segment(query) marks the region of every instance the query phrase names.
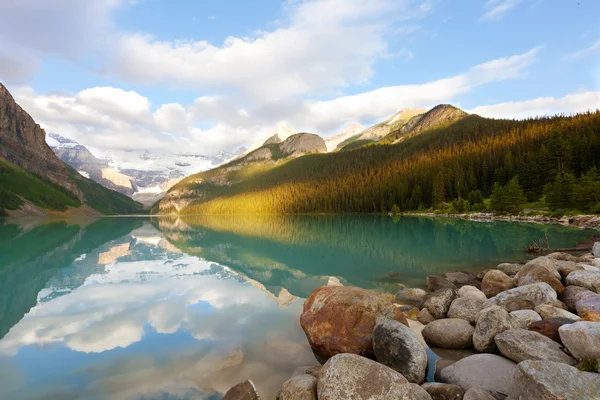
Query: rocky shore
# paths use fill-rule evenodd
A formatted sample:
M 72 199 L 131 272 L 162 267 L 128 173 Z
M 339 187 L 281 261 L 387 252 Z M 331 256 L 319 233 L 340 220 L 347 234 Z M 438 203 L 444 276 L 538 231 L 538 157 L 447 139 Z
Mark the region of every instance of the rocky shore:
M 600 242 L 596 242 L 591 253 L 577 256 L 566 253 L 554 253 L 534 259 L 524 264 L 501 264 L 495 269 L 476 274 L 462 271 L 427 277 L 427 289 L 403 288 L 394 296 L 353 287 L 327 286 L 316 289 L 305 301 L 300 322 L 310 344 L 323 365 L 302 367 L 281 387 L 277 400 L 377 400 L 381 399 L 486 400 L 502 399 L 587 400 L 600 399 Z M 233 387 L 223 400 L 256 400 L 261 398 L 250 380 Z

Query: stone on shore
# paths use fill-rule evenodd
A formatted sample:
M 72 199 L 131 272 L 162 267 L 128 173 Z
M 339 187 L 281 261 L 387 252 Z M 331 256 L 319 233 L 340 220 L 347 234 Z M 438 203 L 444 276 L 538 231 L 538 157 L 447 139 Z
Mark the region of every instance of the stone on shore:
M 460 386 L 452 384 L 440 383 L 436 382 L 432 383 L 424 383 L 421 387 L 426 390 L 433 400 L 462 400 L 464 396 L 465 392 Z
M 433 317 L 437 319 L 445 318 L 452 302 L 456 297 L 456 291 L 452 289 L 444 288 L 432 293 L 428 295 L 423 303 L 423 308 L 427 308 Z
M 427 370 L 428 360 L 426 351 L 423 345 L 412 329 L 394 320 L 387 320 L 375 326 L 373 333 L 373 348 L 377 361 L 388 367 L 400 373 L 410 382 L 420 384 L 424 382 Z
M 496 306 L 484 310 L 479 314 L 473 336 L 473 343 L 476 350 L 480 352 L 495 352 L 497 349 L 494 339 L 497 335 L 507 330 L 512 329 L 518 326 L 516 322 L 512 320 L 508 312 L 503 308 Z
M 546 304 L 543 304 L 535 307 L 535 311 L 544 319 L 557 318 L 566 318 L 574 320 L 580 320 L 581 318 L 577 315 L 563 309 Z
M 581 261 L 580 257 L 574 256 L 568 253 L 556 252 L 549 254 L 545 257 L 552 259 L 553 260 L 562 261 L 579 262 Z
M 571 272 L 566 278 L 567 285 L 573 285 L 583 287 L 589 290 L 595 291 L 596 285 L 600 284 L 600 272 L 597 271 L 580 270 Z
M 508 311 L 514 311 L 524 309 L 532 309 L 541 304 L 553 303 L 557 301 L 557 293 L 546 283 L 535 283 L 529 285 L 517 287 L 500 293 L 491 299 L 495 304 L 504 308 Z
M 578 286 L 571 285 L 566 287 L 561 297 L 561 299 L 567 307 L 571 312 L 576 312 L 576 308 L 577 294 L 581 292 L 588 291 L 588 289 Z
M 487 296 L 479 289 L 475 286 L 465 285 L 458 290 L 458 296 L 462 298 L 467 298 L 480 299 L 487 300 Z
M 482 285 L 482 291 L 487 297 L 491 297 L 495 296 L 500 293 L 510 289 L 515 286 L 512 278 L 503 272 L 499 270 L 491 270 L 483 276 Z
M 509 314 L 512 320 L 522 328 L 527 329 L 531 323 L 542 320 L 541 316 L 533 310 L 516 310 L 518 311 L 513 311 Z
M 471 286 L 475 286 L 481 285 L 481 282 L 477 279 L 477 275 L 473 273 L 464 271 L 460 271 L 456 272 L 451 272 L 444 274 L 445 278 L 449 280 L 452 283 L 458 288 L 467 285 Z
M 444 288 L 457 289 L 456 285 L 455 285 L 446 278 L 444 277 L 433 275 L 431 275 L 426 277 L 426 285 L 428 290 L 432 292 L 437 291 Z
M 593 246 L 592 251 L 593 256 L 598 257 L 600 257 L 600 242 L 595 242 Z
M 495 343 L 502 354 L 508 358 L 518 363 L 527 360 L 543 360 L 559 362 L 571 365 L 575 365 L 576 361 L 562 350 L 562 346 L 556 342 L 539 333 L 522 329 L 512 329 L 498 334 L 495 338 Z
M 304 303 L 300 323 L 312 348 L 325 356 L 331 356 L 341 353 L 352 353 L 373 356 L 372 340 L 372 332 L 378 319 L 392 319 L 402 323 L 408 325 L 406 318 L 397 306 L 393 305 L 393 296 L 380 294 L 354 287 L 323 286 L 313 291 Z
M 254 384 L 251 380 L 247 380 L 234 386 L 225 394 L 222 400 L 260 400 L 260 397 L 257 392 Z
M 329 359 L 323 367 L 317 386 L 318 400 L 338 400 L 342 399 L 363 400 L 411 399 L 420 400 L 430 400 L 431 398 L 424 389 L 417 385 L 411 384 L 399 373 L 390 368 L 361 356 L 353 354 L 339 354 Z
M 562 294 L 564 290 L 564 287 L 562 283 L 560 273 L 557 278 L 555 269 L 553 269 L 554 273 L 550 271 L 542 265 L 535 265 L 529 268 L 524 267 L 525 272 L 520 271 L 517 286 L 525 286 L 531 284 L 542 282 L 546 283 L 551 286 L 558 295 Z
M 590 291 L 584 291 L 579 293 L 575 296 L 576 308 L 577 313 L 584 321 L 600 322 L 600 295 Z
M 442 382 L 455 384 L 460 386 L 467 391 L 472 388 L 477 388 L 488 391 L 495 399 L 503 399 L 508 392 L 512 377 L 516 369 L 517 364 L 512 361 L 500 356 L 491 354 L 477 354 L 462 359 L 451 365 L 443 369 L 440 374 Z
M 478 315 L 484 309 L 492 307 L 494 305 L 487 299 L 478 299 L 463 297 L 459 297 L 452 301 L 447 316 L 451 318 L 463 319 L 474 325 Z
M 473 343 L 473 337 L 474 329 L 469 322 L 463 319 L 441 319 L 432 322 L 425 326 L 422 332 L 423 337 L 428 345 L 432 347 L 439 347 L 449 349 L 458 349 L 470 347 Z
M 284 383 L 281 388 L 276 397 L 276 400 L 318 400 L 317 395 L 317 385 L 318 379 L 311 375 L 306 374 L 293 377 Z
M 476 388 L 472 388 L 468 390 L 467 390 L 463 398 L 463 400 L 495 400 L 495 398 L 487 391 L 482 389 Z
M 564 325 L 569 325 L 578 321 L 566 318 L 551 318 L 539 321 L 533 322 L 529 325 L 528 330 L 539 333 L 553 340 L 558 343 L 563 344 L 559 334 L 559 328 Z
M 417 321 L 424 325 L 426 325 L 430 323 L 431 322 L 435 321 L 435 319 L 428 310 L 427 308 L 422 308 L 424 309 L 421 309 L 417 316 Z
M 533 269 L 540 267 L 545 269 L 558 279 L 561 279 L 561 276 L 556 267 L 555 261 L 545 256 L 541 256 L 527 262 L 519 271 L 514 277 L 518 280 L 523 276 Z
M 558 270 L 561 275 L 562 278 L 565 279 L 571 273 L 578 270 L 584 270 L 585 268 L 572 262 L 570 262 L 567 264 L 563 263 L 559 264 L 558 266 Z
M 427 294 L 425 290 L 417 288 L 404 288 L 396 293 L 396 302 L 402 304 L 413 305 L 417 307 L 421 307 L 421 305 L 425 298 Z
M 547 400 L 569 400 L 598 399 L 600 392 L 600 377 L 596 374 L 586 374 L 566 364 L 548 361 L 527 360 L 519 364 L 513 377 L 508 400 L 540 399 Z
M 580 361 L 594 359 L 600 359 L 600 322 L 577 322 L 573 324 L 561 326 L 558 331 L 561 339 L 564 345 L 575 358 Z
M 297 367 L 294 372 L 292 376 L 304 375 L 305 374 L 313 376 L 317 379 L 323 366 L 320 365 L 318 366 L 309 366 Z
M 512 277 L 518 273 L 519 271 L 523 266 L 522 264 L 504 263 L 498 265 L 497 269 L 509 276 Z

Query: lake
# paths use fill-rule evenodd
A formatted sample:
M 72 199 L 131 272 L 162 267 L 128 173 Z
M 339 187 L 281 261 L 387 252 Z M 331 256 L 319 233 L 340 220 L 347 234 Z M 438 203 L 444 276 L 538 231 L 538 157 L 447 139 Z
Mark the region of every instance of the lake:
M 496 266 L 500 262 L 520 261 L 528 257 L 523 249 L 532 242 L 547 238 L 553 248 L 573 247 L 598 232 L 550 225 L 499 222 L 485 223 L 450 219 L 374 216 L 200 216 L 180 218 L 0 219 L 0 399 L 219 399 L 232 385 L 251 378 L 265 399 L 273 399 L 278 389 L 297 367 L 317 364 L 298 322 L 303 301 L 314 288 L 334 282 L 394 293 L 400 285 L 424 286 L 425 276 L 463 269 L 475 271 Z

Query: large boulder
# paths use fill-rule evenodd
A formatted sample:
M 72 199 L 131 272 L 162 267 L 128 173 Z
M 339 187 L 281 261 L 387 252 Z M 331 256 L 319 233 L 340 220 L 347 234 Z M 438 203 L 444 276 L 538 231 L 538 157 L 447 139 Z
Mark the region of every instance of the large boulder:
M 444 277 L 434 275 L 426 276 L 426 285 L 428 290 L 434 292 L 432 291 L 437 291 L 444 288 L 457 289 L 456 285 L 455 285 L 448 279 Z
M 563 344 L 576 359 L 580 361 L 594 359 L 600 359 L 600 322 L 577 322 L 573 324 L 561 326 L 558 331 Z
M 532 309 L 541 304 L 550 304 L 557 301 L 557 293 L 546 283 L 535 283 L 529 285 L 517 287 L 500 293 L 491 299 L 495 304 L 504 308 L 508 311 L 514 311 L 522 309 Z
M 458 288 L 466 285 L 473 286 L 477 286 L 481 284 L 479 280 L 477 279 L 477 275 L 473 273 L 465 271 L 459 271 L 455 272 L 450 272 L 445 274 L 445 277 Z
M 260 397 L 256 390 L 254 383 L 250 380 L 247 380 L 234 386 L 225 394 L 222 400 L 260 400 Z
M 391 368 L 400 373 L 410 382 L 420 384 L 425 380 L 427 370 L 428 360 L 426 351 L 421 341 L 417 337 L 412 329 L 394 320 L 388 320 L 376 325 L 373 334 L 373 347 L 377 361 Z
M 440 376 L 442 382 L 455 384 L 460 386 L 467 391 L 472 388 L 476 388 L 485 390 L 491 394 L 497 399 L 503 399 L 508 392 L 513 375 L 516 368 L 517 364 L 512 361 L 500 356 L 491 354 L 478 354 L 464 358 L 445 368 L 441 371 Z
M 595 242 L 592 249 L 592 254 L 596 257 L 600 257 L 600 242 Z
M 474 286 L 466 285 L 461 287 L 458 291 L 458 296 L 462 298 L 468 298 L 481 299 L 486 300 L 487 296 L 479 289 Z
M 417 307 L 421 307 L 421 305 L 425 298 L 427 294 L 425 290 L 417 288 L 404 288 L 396 293 L 396 302 L 403 304 L 413 305 Z
M 452 384 L 434 382 L 432 383 L 424 383 L 421 387 L 426 390 L 433 400 L 462 400 L 464 396 L 465 392 L 460 386 Z
M 517 286 L 523 286 L 535 283 L 544 282 L 551 286 L 558 295 L 562 294 L 564 290 L 564 287 L 561 281 L 561 276 L 556 277 L 556 274 L 550 271 L 543 266 L 539 265 L 535 265 L 529 268 L 525 267 L 523 268 L 527 270 L 524 272 L 520 271 Z
M 514 323 L 524 329 L 527 329 L 531 323 L 538 321 L 542 319 L 538 313 L 533 310 L 516 310 L 518 311 L 513 311 L 509 314 Z
M 600 284 L 600 272 L 597 271 L 580 270 L 571 272 L 566 278 L 567 285 L 573 285 L 583 287 L 590 290 L 595 291 L 596 285 Z
M 448 318 L 454 318 L 463 319 L 474 325 L 478 315 L 484 309 L 492 307 L 494 305 L 487 299 L 479 299 L 464 297 L 460 297 L 453 300 L 447 313 Z
M 573 262 L 562 262 L 558 263 L 557 268 L 563 280 L 571 273 L 578 270 L 585 270 L 585 268 L 584 267 Z
M 515 276 L 515 278 L 517 281 L 523 276 L 533 269 L 540 267 L 544 268 L 554 276 L 558 279 L 561 279 L 561 276 L 557 269 L 555 261 L 545 256 L 542 256 L 531 260 L 524 265 Z
M 600 295 L 590 291 L 585 291 L 578 293 L 575 297 L 575 301 L 577 314 L 585 321 L 600 322 Z
M 576 308 L 577 294 L 581 292 L 588 291 L 588 289 L 578 286 L 570 285 L 572 286 L 566 286 L 564 291 L 560 299 L 564 302 L 568 309 L 572 312 L 576 312 Z
M 482 291 L 487 297 L 491 297 L 495 296 L 500 293 L 510 289 L 515 286 L 512 278 L 503 272 L 499 270 L 491 270 L 483 276 L 482 285 Z
M 563 309 L 546 304 L 543 304 L 535 307 L 535 311 L 544 319 L 555 318 L 566 318 L 574 320 L 580 320 L 581 318 L 577 315 Z
M 312 348 L 324 356 L 331 356 L 341 353 L 352 353 L 373 356 L 372 335 L 377 319 L 393 319 L 408 326 L 408 322 L 400 309 L 393 304 L 393 296 L 380 294 L 354 287 L 325 286 L 314 290 L 304 303 L 300 323 Z
M 390 368 L 369 359 L 353 354 L 340 354 L 331 358 L 325 363 L 321 372 L 317 387 L 318 400 L 338 400 L 342 399 L 363 400 L 378 400 L 397 399 L 412 400 L 432 400 L 424 389 L 417 385 L 411 384 L 399 373 Z
M 562 343 L 559 333 L 559 328 L 564 325 L 569 325 L 578 321 L 566 318 L 551 318 L 533 322 L 528 326 L 529 330 L 543 335 L 553 340 L 558 343 Z
M 494 339 L 497 335 L 507 330 L 519 327 L 518 323 L 512 320 L 508 312 L 503 308 L 496 306 L 483 310 L 478 316 L 475 329 L 473 335 L 473 343 L 476 350 L 480 352 L 495 352 L 497 349 Z
M 508 400 L 542 399 L 547 400 L 569 400 L 598 399 L 600 392 L 600 374 L 586 374 L 567 364 L 549 361 L 528 360 L 519 364 L 513 377 Z
M 499 270 L 511 277 L 517 274 L 523 266 L 522 264 L 504 263 L 498 265 L 497 270 Z
M 463 400 L 494 400 L 495 398 L 487 391 L 482 389 L 476 388 L 472 388 L 468 390 L 467 390 L 463 398 Z
M 456 291 L 448 288 L 444 288 L 432 293 L 428 295 L 423 303 L 423 308 L 427 308 L 433 317 L 437 319 L 445 318 L 452 302 L 456 297 Z
M 566 363 L 564 364 L 575 365 L 576 361 L 564 352 L 561 345 L 554 341 L 539 333 L 522 329 L 513 329 L 498 334 L 495 338 L 496 345 L 502 354 L 508 358 L 518 363 L 527 360 L 545 360 Z
M 473 337 L 474 329 L 468 321 L 461 319 L 440 319 L 430 323 L 422 330 L 422 334 L 427 344 L 433 347 L 439 347 L 449 349 L 458 349 L 470 347 L 473 342 Z
M 302 375 L 294 376 L 283 384 L 275 399 L 277 400 L 318 400 L 317 395 L 317 385 L 318 379 L 312 375 L 304 374 Z

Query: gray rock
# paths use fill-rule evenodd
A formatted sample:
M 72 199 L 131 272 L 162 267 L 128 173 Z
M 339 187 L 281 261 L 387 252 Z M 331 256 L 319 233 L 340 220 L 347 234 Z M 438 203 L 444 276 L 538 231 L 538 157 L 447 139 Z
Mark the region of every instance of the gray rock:
M 589 400 L 598 399 L 600 395 L 600 379 L 597 374 L 584 374 L 575 368 L 566 364 L 548 361 L 540 361 L 528 360 L 519 364 L 513 377 L 508 400 L 542 399 L 547 400 Z
M 595 242 L 592 249 L 592 254 L 596 257 L 600 257 L 600 242 Z
M 225 394 L 222 400 L 260 400 L 260 397 L 257 392 L 254 384 L 251 380 L 247 380 L 234 386 Z
M 509 313 L 505 309 L 495 306 L 490 308 L 483 310 L 478 317 L 473 337 L 473 343 L 476 350 L 480 352 L 495 352 L 497 349 L 494 339 L 497 335 L 507 330 L 512 329 L 518 326 L 510 317 Z
M 412 329 L 394 320 L 385 320 L 383 323 L 377 324 L 373 332 L 373 347 L 377 361 L 391 368 L 400 373 L 410 382 L 420 384 L 424 382 L 427 370 L 428 360 L 427 354 L 425 348 Z
M 433 347 L 439 347 L 449 349 L 458 349 L 472 346 L 474 329 L 467 320 L 459 319 L 440 319 L 430 323 L 422 330 L 422 334 L 427 344 Z
M 452 384 L 439 383 L 424 383 L 421 387 L 426 390 L 433 400 L 459 400 L 463 399 L 465 392 L 460 386 Z
M 421 307 L 421 305 L 428 293 L 425 290 L 417 288 L 404 288 L 396 293 L 396 302 L 403 304 L 413 305 L 417 307 Z
M 600 272 L 583 270 L 580 270 L 571 272 L 566 278 L 567 285 L 573 285 L 583 287 L 590 290 L 594 290 L 596 284 L 600 284 Z
M 556 252 L 549 254 L 546 257 L 556 261 L 562 261 L 579 262 L 581 258 L 572 255 L 568 253 Z
M 450 272 L 445 274 L 445 277 L 458 288 L 467 285 L 473 286 L 481 283 L 477 279 L 477 275 L 470 272 L 462 271 L 455 272 Z
M 411 384 L 399 373 L 381 364 L 361 356 L 346 353 L 333 356 L 324 365 L 318 381 L 317 390 L 319 400 L 339 400 L 343 399 L 362 400 L 378 400 L 397 399 L 408 400 L 415 399 L 430 400 L 431 398 L 424 389 L 417 385 Z
M 498 334 L 495 338 L 495 343 L 502 354 L 508 358 L 518 363 L 527 360 L 545 360 L 566 363 L 564 364 L 575 365 L 576 361 L 564 352 L 561 345 L 549 338 L 539 333 L 522 329 L 512 329 Z
M 479 299 L 463 297 L 459 297 L 452 302 L 448 311 L 448 318 L 452 318 L 463 319 L 474 325 L 478 315 L 484 309 L 492 307 L 494 304 L 487 299 Z
M 501 356 L 490 354 L 477 354 L 460 360 L 441 371 L 440 377 L 443 382 L 448 383 L 457 384 L 467 391 L 472 388 L 479 388 L 487 391 L 497 399 L 503 399 L 508 392 L 513 375 L 516 369 L 517 364 Z
M 444 277 L 433 275 L 431 275 L 426 277 L 426 285 L 428 290 L 434 292 L 432 291 L 437 291 L 444 288 L 457 289 L 456 285 L 455 285 L 446 278 Z
M 577 322 L 573 324 L 561 326 L 558 331 L 562 342 L 572 355 L 579 361 L 593 359 L 600 359 L 600 322 Z
M 284 383 L 277 395 L 276 400 L 318 400 L 317 395 L 317 385 L 318 379 L 311 375 L 305 374 L 293 377 Z
M 540 321 L 542 318 L 536 311 L 532 310 L 518 310 L 516 311 L 510 312 L 510 316 L 512 320 L 518 324 L 522 329 L 527 329 L 532 322 Z
M 598 268 L 600 268 L 600 258 L 596 258 L 591 261 L 592 265 Z
M 490 393 L 485 390 L 484 390 L 477 388 L 470 388 L 465 394 L 463 398 L 463 400 L 494 400 L 494 398 Z
M 324 139 L 317 135 L 308 133 L 300 133 L 291 136 L 284 140 L 279 146 L 282 153 L 289 156 L 300 156 L 309 153 L 327 153 L 327 148 Z
M 588 289 L 578 286 L 570 285 L 572 286 L 566 286 L 564 291 L 561 297 L 561 299 L 566 305 L 569 310 L 576 313 L 576 303 L 577 299 L 576 295 L 581 292 L 587 291 Z
M 546 304 L 543 304 L 535 307 L 535 311 L 544 319 L 557 318 L 566 318 L 574 320 L 580 320 L 581 318 L 577 315 L 563 309 Z
M 561 276 L 556 267 L 555 261 L 545 256 L 542 256 L 531 260 L 524 265 L 515 276 L 517 280 L 534 268 L 541 267 L 545 268 L 545 269 L 558 279 L 561 279 Z
M 425 300 L 423 304 L 423 308 L 427 308 L 433 317 L 437 319 L 445 318 L 452 302 L 456 297 L 456 291 L 452 289 L 446 288 L 437 291 L 428 295 Z
M 519 271 L 523 266 L 522 264 L 503 263 L 498 265 L 497 269 L 501 271 L 507 275 L 511 277 L 517 274 Z
M 576 308 L 577 314 L 585 320 L 590 321 L 596 322 L 600 322 L 600 294 L 598 294 L 588 290 L 579 293 L 575 296 Z
M 508 311 L 514 311 L 522 309 L 532 309 L 541 304 L 546 304 L 555 302 L 557 299 L 557 293 L 546 283 L 536 283 L 527 285 L 514 288 L 498 294 L 494 298 L 490 299 L 497 305 L 503 307 Z
M 429 324 L 431 322 L 435 321 L 435 319 L 427 309 L 428 308 L 424 308 L 422 309 L 421 309 L 417 316 L 417 321 L 425 325 Z
M 512 278 L 503 272 L 499 270 L 490 270 L 484 277 L 482 281 L 482 290 L 484 294 L 488 297 L 492 297 L 500 293 L 510 289 L 515 286 Z
M 458 296 L 464 298 L 470 298 L 487 300 L 487 298 L 485 294 L 475 286 L 465 285 L 458 290 Z

